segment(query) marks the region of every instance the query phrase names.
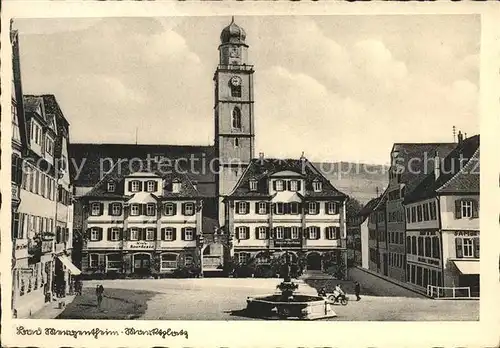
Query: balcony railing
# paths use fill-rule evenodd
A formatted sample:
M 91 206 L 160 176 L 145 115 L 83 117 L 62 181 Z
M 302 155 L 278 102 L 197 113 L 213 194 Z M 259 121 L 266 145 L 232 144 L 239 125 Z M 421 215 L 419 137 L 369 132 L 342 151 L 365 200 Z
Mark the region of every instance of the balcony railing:
M 253 71 L 253 65 L 245 65 L 247 64 L 239 65 L 226 65 L 220 64 L 219 66 L 218 64 L 218 69 L 227 70 L 237 70 L 242 71 L 240 70 L 249 71 Z
M 472 298 L 471 291 L 470 287 L 444 287 L 431 285 L 427 285 L 427 296 L 438 299 L 447 299 L 452 298 L 456 299 L 465 298 Z

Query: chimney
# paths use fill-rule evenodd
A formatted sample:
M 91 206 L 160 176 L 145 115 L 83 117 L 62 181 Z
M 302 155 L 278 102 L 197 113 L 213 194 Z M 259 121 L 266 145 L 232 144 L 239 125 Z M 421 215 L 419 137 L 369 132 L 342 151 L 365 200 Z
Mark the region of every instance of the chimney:
M 260 161 L 264 160 L 264 152 L 259 152 L 259 160 L 262 160 Z
M 198 182 L 196 181 L 192 181 L 192 184 L 195 189 L 197 189 Z
M 303 151 L 300 157 L 301 165 L 301 170 L 302 174 L 305 174 L 306 172 L 305 168 L 306 166 L 306 159 L 304 155 L 304 153 Z
M 458 133 L 458 144 L 461 145 L 463 141 L 463 135 L 460 130 Z
M 439 178 L 440 174 L 440 159 L 438 151 L 437 150 L 434 159 L 434 172 L 435 180 L 437 180 Z

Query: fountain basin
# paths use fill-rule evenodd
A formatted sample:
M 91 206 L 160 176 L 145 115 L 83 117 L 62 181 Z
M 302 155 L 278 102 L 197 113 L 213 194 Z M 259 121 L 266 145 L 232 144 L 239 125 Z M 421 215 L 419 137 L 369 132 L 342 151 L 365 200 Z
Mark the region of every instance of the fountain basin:
M 247 297 L 247 311 L 258 317 L 266 318 L 291 319 L 312 320 L 333 317 L 337 316 L 328 302 L 321 297 L 317 296 L 305 295 L 298 294 L 285 301 L 281 295 L 272 295 L 257 297 Z

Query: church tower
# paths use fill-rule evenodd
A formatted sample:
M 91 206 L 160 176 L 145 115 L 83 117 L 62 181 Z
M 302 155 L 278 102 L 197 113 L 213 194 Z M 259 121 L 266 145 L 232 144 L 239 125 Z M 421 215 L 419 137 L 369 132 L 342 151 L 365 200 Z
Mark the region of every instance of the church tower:
M 224 196 L 232 191 L 247 165 L 254 156 L 254 121 L 253 66 L 248 64 L 248 46 L 245 42 L 246 34 L 244 30 L 235 23 L 233 18 L 231 23 L 221 31 L 219 50 L 219 64 L 214 74 L 215 92 L 215 102 L 214 106 L 215 118 L 215 145 L 216 155 L 219 160 L 219 172 L 217 176 L 217 192 L 219 200 L 219 221 L 224 221 L 224 208 L 221 202 Z

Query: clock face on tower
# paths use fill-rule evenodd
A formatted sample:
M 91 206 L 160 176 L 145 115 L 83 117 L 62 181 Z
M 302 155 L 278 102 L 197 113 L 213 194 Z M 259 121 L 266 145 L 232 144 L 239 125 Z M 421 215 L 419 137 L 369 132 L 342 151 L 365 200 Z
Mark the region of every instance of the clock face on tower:
M 238 76 L 234 76 L 232 77 L 231 77 L 230 81 L 231 85 L 236 86 L 240 86 L 241 84 L 241 78 Z
M 240 56 L 239 49 L 237 47 L 233 47 L 232 49 L 231 47 L 229 54 L 231 58 L 239 58 Z

